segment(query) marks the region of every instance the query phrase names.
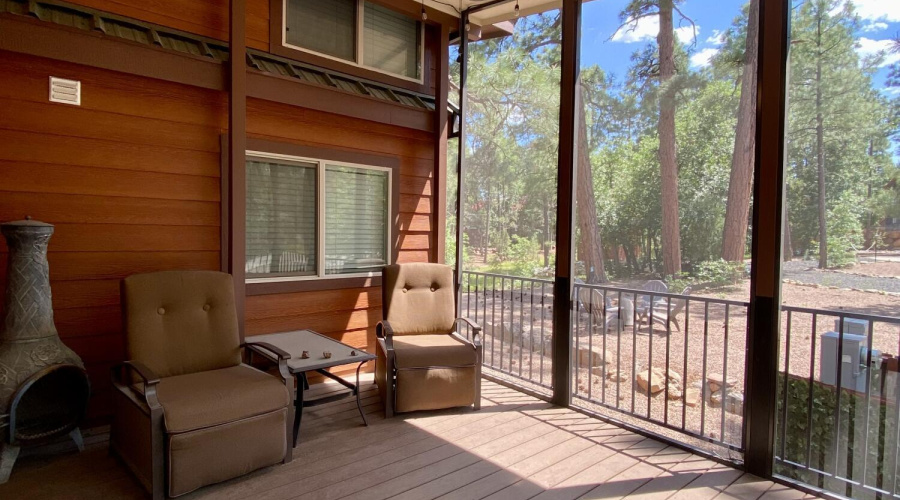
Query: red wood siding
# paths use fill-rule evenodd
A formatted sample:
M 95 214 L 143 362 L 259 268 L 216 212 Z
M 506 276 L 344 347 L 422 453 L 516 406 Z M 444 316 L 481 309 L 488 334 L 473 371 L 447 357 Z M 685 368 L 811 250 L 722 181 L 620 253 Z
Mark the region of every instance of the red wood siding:
M 90 373 L 94 395 L 90 411 L 91 418 L 107 414 L 109 390 L 109 367 L 125 357 L 119 301 L 119 279 L 134 273 L 166 269 L 218 269 L 220 260 L 220 156 L 218 143 L 224 120 L 224 94 L 191 87 L 0 51 L 0 204 L 0 221 L 20 219 L 27 215 L 57 225 L 48 250 L 56 325 L 61 336 L 84 360 Z M 48 103 L 47 88 L 50 75 L 82 81 L 82 106 Z M 7 249 L 0 241 L 0 297 L 5 292 Z

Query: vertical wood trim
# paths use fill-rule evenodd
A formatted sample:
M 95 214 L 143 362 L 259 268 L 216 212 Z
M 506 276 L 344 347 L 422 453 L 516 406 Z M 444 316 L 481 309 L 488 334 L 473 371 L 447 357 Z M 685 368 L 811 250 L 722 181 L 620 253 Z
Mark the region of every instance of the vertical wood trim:
M 771 477 L 773 469 L 781 293 L 781 277 L 786 117 L 787 113 L 787 65 L 789 50 L 790 4 L 788 0 L 762 0 L 760 4 L 759 59 L 758 69 L 756 151 L 754 178 L 752 225 L 753 229 L 749 319 L 747 344 L 746 395 L 744 415 L 745 466 L 748 472 L 764 477 Z
M 576 86 L 579 79 L 579 63 L 581 12 L 582 0 L 564 0 L 562 7 L 562 38 L 558 174 L 556 243 L 557 249 L 554 285 L 552 355 L 553 359 L 552 378 L 553 394 L 552 401 L 559 406 L 568 406 L 571 401 L 571 382 L 570 365 L 571 343 L 571 318 L 573 261 L 575 178 L 576 129 L 575 125 L 576 107 Z
M 468 22 L 468 11 L 463 11 L 460 16 L 458 29 L 460 34 L 460 59 L 459 109 L 460 121 L 458 139 L 457 174 L 456 230 L 456 299 L 457 317 L 461 316 L 461 302 L 463 259 L 463 223 L 462 225 L 464 191 L 463 177 L 465 169 L 465 154 L 466 128 L 465 119 L 467 108 L 466 86 L 468 67 L 468 40 L 465 29 Z
M 246 88 L 246 9 L 245 0 L 230 0 L 229 37 L 228 135 L 229 176 L 231 189 L 228 202 L 230 219 L 229 244 L 229 272 L 233 275 L 236 300 L 236 306 L 241 338 L 244 336 L 245 304 L 246 288 L 245 277 L 246 187 L 246 169 L 245 164 L 247 107 Z
M 433 176 L 432 217 L 432 262 L 444 263 L 445 259 L 447 197 L 447 186 L 448 118 L 447 106 L 449 86 L 449 57 L 448 52 L 449 30 L 447 26 L 441 25 L 434 30 L 438 38 L 434 44 L 434 51 L 437 63 L 435 74 L 435 110 L 434 115 L 435 145 L 435 155 Z

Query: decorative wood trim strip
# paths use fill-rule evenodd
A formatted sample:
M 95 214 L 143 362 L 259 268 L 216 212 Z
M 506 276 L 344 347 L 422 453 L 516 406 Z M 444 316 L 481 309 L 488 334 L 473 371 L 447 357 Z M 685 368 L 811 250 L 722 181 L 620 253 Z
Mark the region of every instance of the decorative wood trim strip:
M 357 277 L 293 281 L 262 283 L 247 283 L 247 296 L 267 295 L 311 291 L 321 291 L 356 288 L 375 287 L 381 286 L 381 276 L 374 276 L 372 277 Z

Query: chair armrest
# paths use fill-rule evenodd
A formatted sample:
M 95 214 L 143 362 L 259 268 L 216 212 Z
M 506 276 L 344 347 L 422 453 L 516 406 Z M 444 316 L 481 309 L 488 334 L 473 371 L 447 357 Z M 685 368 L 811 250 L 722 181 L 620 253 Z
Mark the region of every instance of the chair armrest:
M 250 351 L 259 354 L 264 358 L 276 365 L 283 382 L 286 384 L 292 383 L 292 376 L 286 362 L 291 359 L 291 355 L 285 351 L 271 344 L 264 342 L 245 342 L 240 346 Z
M 394 334 L 394 330 L 390 324 L 387 320 L 382 320 L 377 323 L 376 328 L 376 337 L 383 340 L 387 350 L 393 351 L 393 342 L 392 338 Z
M 291 359 L 291 355 L 285 351 L 269 343 L 263 342 L 245 342 L 242 347 L 255 352 L 261 355 L 268 357 L 274 361 Z
M 472 328 L 473 332 L 473 343 L 477 346 L 481 345 L 482 328 L 479 324 L 472 320 L 464 317 L 460 317 L 455 320 L 455 324 L 461 322 L 465 323 Z
M 113 380 L 125 387 L 131 386 L 130 381 L 126 379 L 126 375 L 136 374 L 143 380 L 143 398 L 147 404 L 152 409 L 161 408 L 157 395 L 157 386 L 161 379 L 148 367 L 139 361 L 125 361 L 112 367 Z

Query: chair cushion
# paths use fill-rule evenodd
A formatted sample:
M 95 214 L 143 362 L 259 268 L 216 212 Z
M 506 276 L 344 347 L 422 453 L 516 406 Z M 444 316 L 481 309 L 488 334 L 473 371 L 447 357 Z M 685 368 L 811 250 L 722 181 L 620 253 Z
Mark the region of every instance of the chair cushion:
M 159 402 L 163 406 L 166 430 L 170 434 L 193 431 L 268 413 L 286 407 L 290 400 L 288 390 L 280 380 L 273 376 L 246 365 L 239 365 L 233 367 L 165 378 L 161 379 L 157 389 Z
M 398 370 L 397 374 L 395 411 L 399 413 L 422 410 L 430 410 L 472 405 L 475 401 L 475 389 L 477 381 L 475 365 L 466 367 Z
M 245 419 L 191 432 L 168 435 L 168 448 L 169 457 L 167 461 L 169 490 L 169 497 L 176 497 L 204 486 L 244 475 L 257 469 L 281 462 L 287 450 L 287 407 L 282 409 Z
M 240 365 L 240 343 L 232 277 L 225 273 L 209 271 L 164 271 L 128 276 L 122 283 L 122 300 L 125 320 L 127 359 L 141 361 L 161 378 Z
M 455 296 L 453 284 L 453 273 L 450 267 L 441 264 L 425 263 L 410 263 L 384 267 L 383 282 L 385 319 L 389 321 L 396 335 L 412 334 L 449 333 L 454 330 L 455 314 Z
M 445 334 L 421 334 L 417 335 L 393 336 L 396 368 L 400 369 L 407 368 L 473 366 L 476 362 L 476 351 L 473 345 L 453 335 Z

